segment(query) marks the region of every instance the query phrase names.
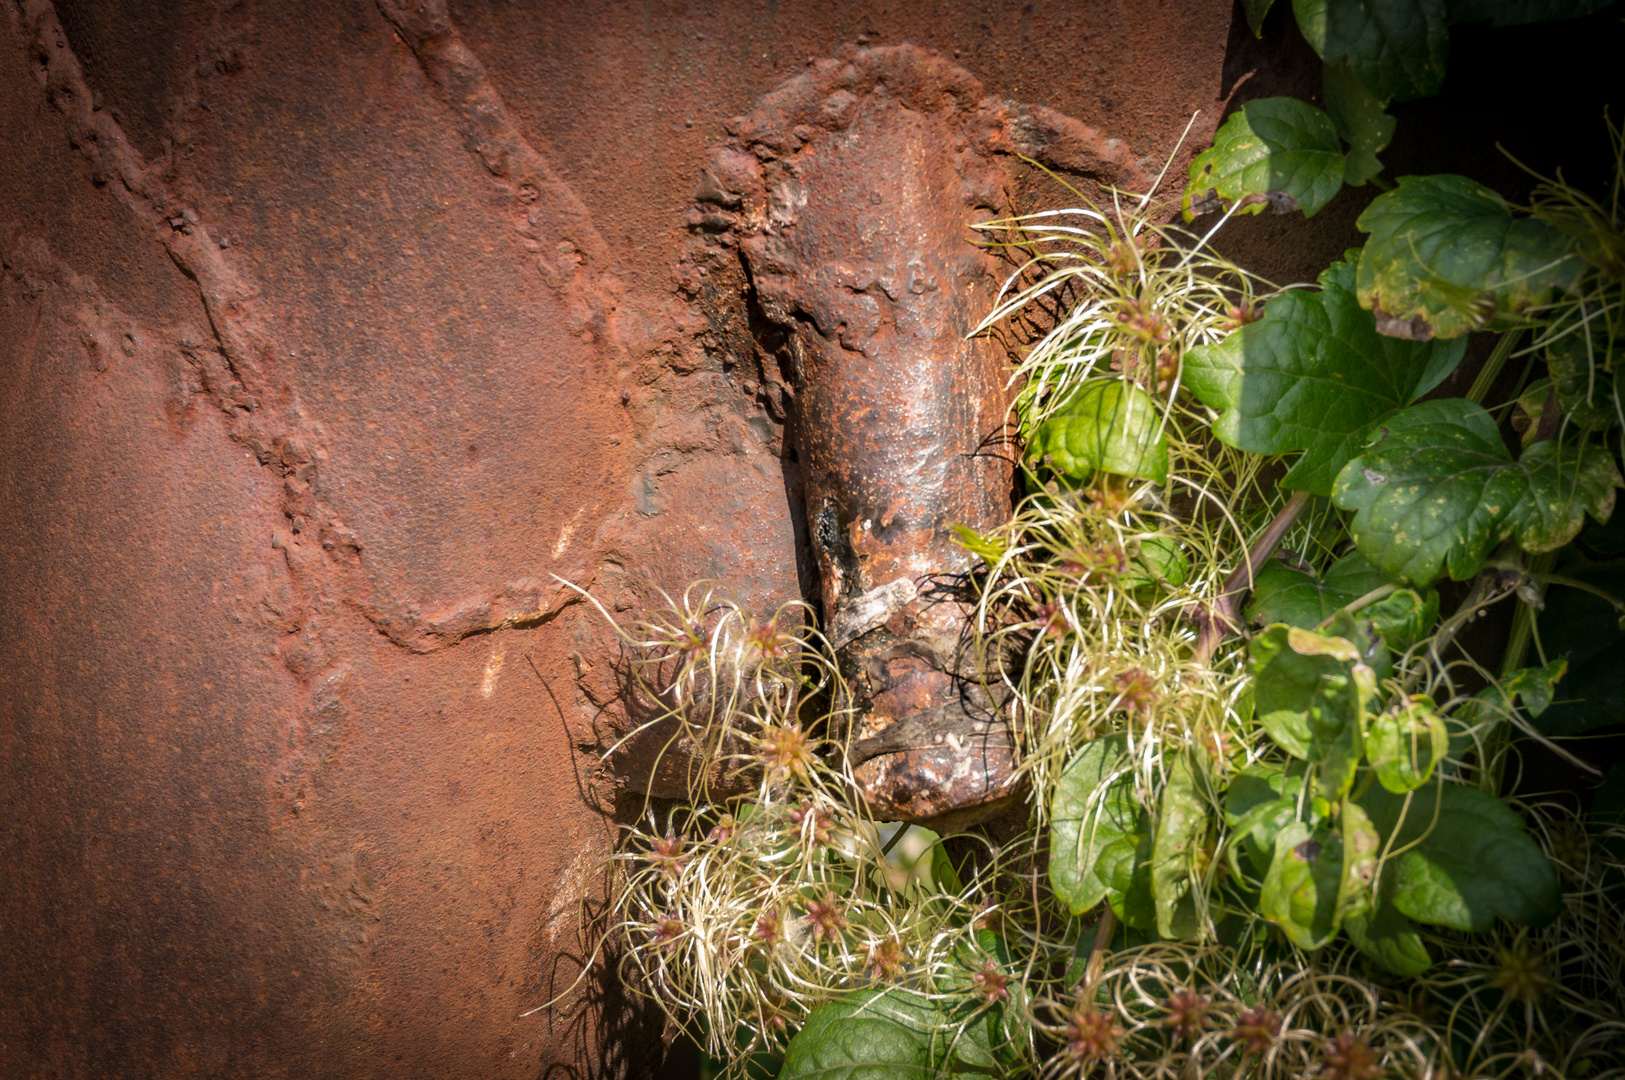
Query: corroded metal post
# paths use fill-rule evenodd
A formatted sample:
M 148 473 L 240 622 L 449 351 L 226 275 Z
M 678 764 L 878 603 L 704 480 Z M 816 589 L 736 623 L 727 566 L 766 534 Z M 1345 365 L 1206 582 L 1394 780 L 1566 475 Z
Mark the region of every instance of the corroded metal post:
M 988 97 L 969 73 L 924 50 L 905 46 L 854 51 L 816 65 L 764 99 L 757 111 L 730 124 L 735 142 L 716 154 L 696 193 L 714 227 L 734 230 L 763 313 L 785 332 L 810 535 L 820 575 L 824 621 L 861 710 L 849 754 L 875 814 L 950 828 L 991 816 L 1017 795 L 1012 778 L 1015 762 L 1007 718 L 967 667 L 966 600 L 952 583 L 970 567 L 968 554 L 954 542 L 953 524 L 988 530 L 1009 519 L 1012 493 L 1005 359 L 994 342 L 966 337 L 991 305 L 1000 265 L 969 240 L 968 221 L 995 216 L 1008 204 L 1014 154 L 1052 154 L 1128 183 L 1138 178 L 1119 146 L 1048 110 L 1028 110 Z

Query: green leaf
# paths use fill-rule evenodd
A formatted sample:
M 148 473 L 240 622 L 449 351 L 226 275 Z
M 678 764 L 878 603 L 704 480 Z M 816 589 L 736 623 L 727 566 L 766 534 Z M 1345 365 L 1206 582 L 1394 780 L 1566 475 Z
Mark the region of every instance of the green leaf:
M 1359 662 L 1371 668 L 1371 677 L 1374 681 L 1373 686 L 1379 685 L 1392 675 L 1392 659 L 1388 650 L 1376 632 L 1376 624 L 1361 611 L 1356 613 L 1339 612 L 1333 616 L 1324 629 L 1326 635 L 1340 637 L 1354 645 L 1359 655 Z
M 1572 251 L 1573 242 L 1558 230 L 1534 218 L 1516 218 L 1500 195 L 1459 175 L 1399 177 L 1397 189 L 1378 195 L 1360 216 L 1356 227 L 1371 234 L 1359 261 L 1358 294 L 1361 305 L 1373 310 L 1382 333 L 1417 340 L 1453 338 L 1500 323 L 1508 323 L 1546 301 L 1553 288 L 1571 288 L 1583 265 Z
M 1571 541 L 1583 526 L 1586 512 L 1598 521 L 1606 521 L 1611 514 L 1615 499 L 1615 488 L 1622 482 L 1609 452 L 1600 446 L 1563 446 L 1555 439 L 1531 445 L 1518 460 L 1517 471 L 1524 479 L 1517 501 L 1502 519 L 1506 535 L 1512 536 L 1525 551 L 1536 553 L 1555 550 Z
M 1336 560 L 1321 578 L 1278 561 L 1269 562 L 1257 575 L 1246 614 L 1255 623 L 1283 623 L 1311 630 L 1345 606 L 1387 584 L 1382 574 L 1356 550 Z M 1402 653 L 1428 633 L 1438 617 L 1439 597 L 1432 589 L 1424 596 L 1405 588 L 1360 609 L 1359 618 L 1369 620 L 1386 645 L 1396 653 Z
M 1342 673 L 1325 677 L 1318 685 L 1308 713 L 1308 759 L 1318 766 L 1316 794 L 1330 801 L 1340 800 L 1349 791 L 1364 752 L 1363 728 L 1365 706 L 1376 690 L 1376 678 L 1371 668 L 1362 663 L 1352 662 Z
M 1447 17 L 1451 24 L 1489 19 L 1492 26 L 1501 27 L 1545 21 L 1559 21 L 1582 16 L 1602 9 L 1614 0 L 1447 0 Z
M 1377 99 L 1405 101 L 1438 93 L 1443 81 L 1448 53 L 1449 35 L 1444 0 L 1325 0 L 1324 60 L 1332 64 L 1347 57 L 1355 74 Z
M 1166 483 L 1168 467 L 1168 449 L 1156 403 L 1146 392 L 1119 379 L 1098 379 L 1085 382 L 1065 408 L 1039 426 L 1027 453 L 1033 458 L 1046 461 L 1055 469 L 1075 479 L 1085 480 L 1097 471 Z
M 1250 28 L 1256 38 L 1261 37 L 1263 27 L 1266 16 L 1273 5 L 1274 0 L 1243 0 L 1243 8 Z
M 1282 487 L 1328 495 L 1339 469 L 1357 453 L 1373 426 L 1433 388 L 1459 364 L 1466 342 L 1426 343 L 1402 341 L 1378 334 L 1372 316 L 1361 308 L 1352 288 L 1354 266 L 1351 255 L 1322 274 L 1320 292 L 1292 291 L 1269 302 L 1262 320 L 1247 325 L 1218 344 L 1194 349 L 1185 358 L 1183 382 L 1200 401 L 1222 413 L 1212 429 L 1221 441 L 1248 452 L 1269 455 L 1304 452 L 1281 483 Z
M 1518 669 L 1501 680 L 1501 689 L 1506 696 L 1519 698 L 1524 710 L 1531 717 L 1540 717 L 1553 702 L 1555 691 L 1555 685 L 1565 676 L 1568 660 L 1559 658 L 1542 667 Z
M 1358 595 L 1331 591 L 1323 580 L 1310 571 L 1298 569 L 1273 559 L 1260 569 L 1255 578 L 1249 601 L 1243 613 L 1254 624 L 1281 623 L 1310 630 Z
M 1288 634 L 1294 629 L 1278 623 L 1268 628 L 1250 642 L 1249 670 L 1254 684 L 1257 718 L 1273 741 L 1292 756 L 1303 759 L 1308 757 L 1310 736 L 1307 713 L 1321 678 L 1341 672 L 1342 666 L 1336 659 L 1324 656 L 1303 656 L 1288 646 Z
M 1589 342 L 1583 333 L 1576 331 L 1550 344 L 1545 353 L 1552 385 L 1556 391 L 1559 404 L 1572 422 L 1582 430 L 1606 430 L 1619 421 L 1619 406 L 1614 397 L 1614 381 L 1605 367 L 1625 371 L 1625 347 L 1617 342 Z
M 1335 505 L 1356 512 L 1349 527 L 1358 547 L 1379 570 L 1393 578 L 1425 585 L 1447 570 L 1454 580 L 1465 580 L 1476 573 L 1494 545 L 1511 536 L 1528 552 L 1551 551 L 1571 540 L 1583 525 L 1586 512 L 1603 521 L 1611 514 L 1618 477 L 1609 453 L 1597 448 L 1560 447 L 1553 440 L 1533 445 L 1515 463 L 1503 444 L 1493 418 L 1475 403 L 1451 399 L 1421 403 L 1395 415 L 1379 428 L 1376 440 L 1342 469 L 1332 490 Z
M 1536 380 L 1527 385 L 1516 401 L 1511 421 L 1513 428 L 1521 432 L 1520 447 L 1527 447 L 1542 437 L 1542 428 L 1550 417 L 1555 425 L 1561 421 L 1562 410 L 1557 402 L 1552 382 L 1549 378 Z M 1556 426 L 1552 426 L 1546 437 L 1556 433 Z
M 1002 540 L 996 537 L 982 534 L 965 526 L 956 524 L 951 526 L 959 544 L 972 554 L 978 557 L 990 568 L 996 566 L 1008 551 L 1008 545 Z
M 1404 976 L 1416 975 L 1430 967 L 1432 960 L 1412 923 L 1392 905 L 1391 899 L 1379 896 L 1377 902 L 1365 912 L 1348 916 L 1344 923 L 1344 928 L 1355 947 L 1391 972 Z
M 1322 782 L 1338 790 L 1346 784 L 1360 755 L 1360 713 L 1381 677 L 1366 661 L 1378 662 L 1386 675 L 1386 651 L 1380 643 L 1370 647 L 1368 638 L 1358 644 L 1350 639 L 1277 624 L 1266 629 L 1250 643 L 1249 671 L 1252 675 L 1259 722 L 1278 745 L 1294 756 L 1322 765 Z M 1345 628 L 1355 634 L 1353 622 L 1344 615 L 1341 628 L 1335 619 L 1332 629 Z
M 1265 874 L 1273 858 L 1275 839 L 1281 829 L 1297 820 L 1297 808 L 1303 785 L 1302 767 L 1289 771 L 1278 764 L 1257 761 L 1239 771 L 1226 790 L 1225 816 L 1233 843 L 1238 841 L 1258 874 Z
M 1099 861 L 1108 848 L 1126 848 L 1131 854 L 1137 845 L 1137 831 L 1144 812 L 1136 795 L 1133 773 L 1128 770 L 1127 737 L 1120 734 L 1097 739 L 1084 745 L 1068 764 L 1058 781 L 1051 806 L 1049 877 L 1055 893 L 1076 915 L 1090 910 L 1106 897 L 1110 884 Z
M 1569 661 L 1561 657 L 1540 668 L 1519 669 L 1481 689 L 1453 712 L 1448 722 L 1451 729 L 1449 756 L 1459 761 L 1475 744 L 1475 732 L 1481 739 L 1487 730 L 1507 721 L 1518 704 L 1531 719 L 1541 717 L 1550 707 L 1557 692 L 1556 685 L 1564 677 Z M 1557 726 L 1544 719 L 1538 726 L 1546 734 L 1574 734 L 1562 729 L 1561 717 Z M 1618 719 L 1617 715 L 1606 718 L 1605 724 Z
M 1434 768 L 1449 750 L 1449 732 L 1443 720 L 1434 709 L 1430 697 L 1417 696 L 1374 717 L 1369 726 L 1366 745 L 1367 754 L 1380 783 L 1391 792 L 1402 794 L 1419 787 L 1431 777 Z
M 991 1072 L 999 1068 L 988 1049 L 931 1000 L 912 991 L 891 988 L 856 991 L 813 1010 L 802 1029 L 789 1042 L 779 1080 L 886 1080 L 897 1077 L 925 1080 L 966 1071 Z
M 1193 751 L 1187 750 L 1172 758 L 1160 801 L 1150 871 L 1152 893 L 1155 902 L 1158 933 L 1165 937 L 1185 939 L 1200 936 L 1204 926 L 1203 893 L 1195 858 L 1208 829 L 1208 808 L 1198 784 L 1197 772 L 1206 772 L 1192 762 Z
M 1097 874 L 1107 885 L 1106 898 L 1117 919 L 1125 926 L 1140 930 L 1155 930 L 1157 913 L 1151 886 L 1150 871 L 1153 846 L 1153 833 L 1150 815 L 1142 811 L 1135 822 L 1133 831 L 1118 838 L 1101 850 L 1097 864 Z
M 1324 58 L 1326 43 L 1326 16 L 1327 0 L 1293 0 L 1294 15 L 1300 30 L 1316 53 Z
M 946 848 L 939 840 L 930 846 L 931 858 L 930 870 L 932 882 L 938 889 L 953 894 L 961 894 L 964 890 L 956 868 Z
M 1276 838 L 1282 830 L 1298 821 L 1298 799 L 1281 797 L 1258 804 L 1233 822 L 1234 836 L 1239 840 L 1255 871 L 1265 875 L 1272 860 Z
M 1012 967 L 1011 951 L 1005 938 L 983 928 L 956 944 L 946 981 L 937 988 L 964 996 L 956 1003 L 941 1000 L 935 1004 L 945 1017 L 945 1033 L 951 1040 L 951 1071 L 1003 1075 L 1020 1057 L 1020 1047 L 1026 1040 L 1025 1016 L 1026 986 Z M 973 976 L 990 960 L 1009 980 L 1009 1000 L 987 1006 L 980 998 Z
M 1350 916 L 1367 913 L 1372 903 L 1372 888 L 1376 877 L 1381 838 L 1369 817 L 1357 803 L 1344 799 L 1339 814 L 1344 860 L 1337 901 L 1337 914 L 1340 924 Z
M 1386 101 L 1377 97 L 1355 75 L 1347 60 L 1326 65 L 1323 74 L 1323 86 L 1327 112 L 1349 149 L 1345 162 L 1343 181 L 1350 186 L 1362 186 L 1373 177 L 1381 173 L 1383 167 L 1377 156 L 1389 145 L 1396 127 L 1396 120 L 1385 112 Z
M 1343 880 L 1343 838 L 1338 832 L 1324 825 L 1315 827 L 1303 822 L 1295 822 L 1280 831 L 1276 838 L 1274 856 L 1266 875 L 1260 899 L 1260 913 L 1279 926 L 1296 945 L 1312 950 L 1325 944 L 1339 929 L 1338 900 Z
M 1459 764 L 1471 753 L 1484 750 L 1486 740 L 1503 724 L 1507 723 L 1511 708 L 1498 686 L 1492 684 L 1481 689 L 1471 698 L 1455 707 L 1445 719 L 1450 736 L 1447 760 L 1439 770 L 1448 777 L 1460 776 Z
M 1185 584 L 1189 574 L 1189 563 L 1178 541 L 1164 536 L 1148 536 L 1139 540 L 1137 552 L 1130 566 L 1120 579 L 1126 588 L 1134 588 L 1159 581 L 1176 588 Z
M 1334 197 L 1343 184 L 1344 160 L 1334 125 L 1324 112 L 1295 98 L 1276 97 L 1251 101 L 1229 117 L 1216 133 L 1213 145 L 1193 159 L 1183 199 L 1185 220 L 1222 206 L 1240 205 L 1239 213 L 1260 213 L 1268 206 L 1281 213 L 1301 209 L 1307 218 L 1314 215 Z
M 1463 930 L 1486 931 L 1499 916 L 1531 926 L 1545 925 L 1559 913 L 1562 901 L 1555 872 L 1539 846 L 1525 832 L 1518 814 L 1495 796 L 1476 788 L 1454 783 L 1435 783 L 1401 796 L 1374 784 L 1358 800 L 1387 842 L 1390 853 L 1380 871 L 1397 911 L 1415 920 Z
M 1439 616 L 1439 597 L 1436 591 L 1428 590 L 1425 597 L 1410 589 L 1400 589 L 1384 598 L 1360 609 L 1360 616 L 1371 621 L 1377 633 L 1388 647 L 1396 653 L 1402 653 L 1427 636 Z

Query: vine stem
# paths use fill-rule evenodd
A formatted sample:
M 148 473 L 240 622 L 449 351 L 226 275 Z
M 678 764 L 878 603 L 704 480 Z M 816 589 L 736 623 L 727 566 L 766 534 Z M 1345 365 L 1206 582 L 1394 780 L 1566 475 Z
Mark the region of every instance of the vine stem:
M 1520 602 L 1516 607 L 1506 649 L 1497 675 L 1503 681 L 1523 666 L 1533 637 L 1535 607 L 1527 602 Z M 1484 759 L 1488 766 L 1492 779 L 1492 790 L 1499 791 L 1504 773 L 1504 749 L 1510 738 L 1510 724 L 1499 724 L 1490 733 Z M 1545 552 L 1532 557 L 1525 571 L 1526 578 L 1543 594 L 1545 590 L 1540 580 L 1555 567 L 1556 552 Z M 1506 703 L 1509 709 L 1514 707 L 1510 699 Z
M 1458 606 L 1454 614 L 1444 621 L 1429 647 L 1429 652 L 1434 662 L 1442 667 L 1445 663 L 1444 655 L 1460 632 L 1475 616 L 1475 612 L 1505 598 L 1513 590 L 1505 584 L 1500 570 L 1484 569 L 1474 578 L 1467 594 Z M 1414 692 L 1422 676 L 1422 668 L 1416 668 L 1406 675 L 1403 684 L 1407 694 Z
M 1092 1000 L 1095 986 L 1098 981 L 1105 957 L 1105 944 L 1109 942 L 1115 923 L 1113 910 L 1108 904 L 1104 908 L 1101 918 L 1097 924 L 1086 969 L 1083 985 L 1083 996 Z
M 1512 352 L 1520 333 L 1517 329 L 1501 334 L 1488 358 L 1466 394 L 1466 399 L 1481 405 Z
M 1564 575 L 1552 573 L 1540 574 L 1532 571 L 1530 575 L 1531 579 L 1543 585 L 1558 585 L 1586 592 L 1607 602 L 1617 610 L 1625 612 L 1625 600 L 1588 582 Z
M 1200 628 L 1194 656 L 1198 663 L 1205 664 L 1224 638 L 1241 628 L 1240 608 L 1241 598 L 1251 590 L 1257 574 L 1279 546 L 1288 531 L 1308 504 L 1309 494 L 1301 491 L 1294 493 L 1251 546 L 1242 565 L 1232 572 L 1218 596 L 1206 611 L 1198 613 L 1195 619 Z
M 1316 625 L 1315 630 L 1319 631 L 1328 627 L 1338 614 L 1346 612 L 1352 613 L 1381 600 L 1395 592 L 1399 587 L 1392 583 L 1383 585 L 1364 594 L 1342 607 Z

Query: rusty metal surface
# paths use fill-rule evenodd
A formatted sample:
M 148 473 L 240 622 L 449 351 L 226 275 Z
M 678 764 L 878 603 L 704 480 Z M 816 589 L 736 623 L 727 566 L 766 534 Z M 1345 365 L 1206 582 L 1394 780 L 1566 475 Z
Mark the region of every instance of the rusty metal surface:
M 700 576 L 721 578 L 764 608 L 817 588 L 794 462 L 796 416 L 764 358 L 740 265 L 695 281 L 673 271 L 692 239 L 685 216 L 700 168 L 729 139 L 720 122 L 859 37 L 930 45 L 982 79 L 989 95 L 1053 106 L 1010 111 L 1054 153 L 1101 154 L 1061 114 L 1083 117 L 1149 155 L 1167 152 L 1192 109 L 1213 104 L 1230 17 L 1228 5 L 980 10 L 727 4 L 646 14 L 631 5 L 330 4 L 17 0 L 0 11 L 0 509 L 0 800 L 0 1076 L 438 1076 L 645 1075 L 659 1054 L 659 1020 L 602 975 L 559 1010 L 519 1016 L 576 978 L 578 905 L 604 896 L 597 868 L 642 777 L 598 770 L 594 754 L 619 734 L 611 635 L 552 575 L 578 582 L 620 619 Z M 871 118 L 924 153 L 921 198 L 959 176 L 929 140 L 956 129 L 931 110 Z M 920 249 L 946 297 L 965 203 L 950 213 L 922 209 Z M 894 391 L 937 395 L 975 382 L 988 359 L 969 348 L 940 386 L 924 371 L 898 372 Z M 904 311 L 930 336 L 975 313 L 966 302 Z M 833 233 L 798 257 L 823 266 L 854 223 L 831 215 Z M 889 545 L 867 538 L 872 583 L 885 585 Z M 925 505 L 891 518 L 912 531 L 951 509 Z M 974 394 L 961 417 L 995 416 L 1003 404 Z M 823 491 L 868 492 L 859 478 L 828 474 Z M 921 463 L 925 471 L 994 469 L 979 461 Z M 894 697 L 920 688 L 899 659 Z
M 856 775 L 876 816 L 947 827 L 996 814 L 1017 795 L 1007 717 L 976 697 L 978 673 L 967 670 L 966 602 L 952 589 L 971 563 L 951 528 L 995 529 L 1011 515 L 1012 481 L 1006 358 L 997 342 L 966 337 L 989 309 L 1006 266 L 973 240 L 966 223 L 1008 214 L 1020 154 L 1123 188 L 1142 191 L 1148 182 L 1123 144 L 1064 116 L 991 97 L 969 71 L 930 51 L 905 45 L 852 49 L 816 63 L 766 96 L 756 111 L 727 123 L 733 136 L 702 172 L 689 222 L 701 242 L 691 257 L 697 272 L 726 262 L 736 246 L 749 272 L 750 299 L 783 336 L 774 353 L 794 401 L 795 437 L 825 621 L 862 713 L 855 737 L 870 744 L 900 724 L 920 729 L 912 741 L 857 762 Z

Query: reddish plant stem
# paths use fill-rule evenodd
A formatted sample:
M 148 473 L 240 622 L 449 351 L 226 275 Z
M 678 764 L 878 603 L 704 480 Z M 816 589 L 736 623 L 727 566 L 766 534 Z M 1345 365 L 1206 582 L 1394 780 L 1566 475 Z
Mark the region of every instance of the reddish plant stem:
M 1212 605 L 1193 616 L 1200 628 L 1194 656 L 1199 663 L 1205 663 L 1225 637 L 1241 628 L 1240 606 L 1242 599 L 1251 589 L 1258 572 L 1275 551 L 1308 502 L 1309 496 L 1307 492 L 1295 492 L 1250 548 L 1242 565 L 1232 573 Z
M 1115 920 L 1112 908 L 1108 904 L 1103 907 L 1101 916 L 1097 924 L 1086 967 L 1085 976 L 1080 989 L 1080 997 L 1092 1000 L 1098 982 L 1114 929 Z

